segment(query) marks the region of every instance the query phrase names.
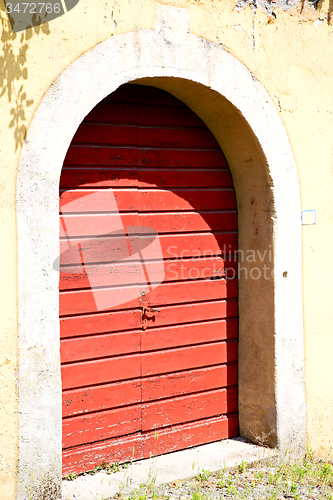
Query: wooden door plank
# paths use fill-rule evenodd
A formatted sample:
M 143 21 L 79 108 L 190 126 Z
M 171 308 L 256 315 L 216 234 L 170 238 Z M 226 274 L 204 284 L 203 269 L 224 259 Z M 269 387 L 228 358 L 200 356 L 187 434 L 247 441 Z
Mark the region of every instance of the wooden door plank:
M 230 253 L 234 254 L 237 249 L 237 241 L 238 237 L 236 232 L 232 233 L 227 232 L 223 233 L 216 233 L 212 234 L 208 233 L 183 234 L 175 235 L 161 235 L 159 238 L 164 258 L 168 259 L 173 258 L 204 257 L 213 257 L 221 255 L 224 256 Z
M 140 405 L 136 405 L 117 409 L 97 412 L 92 414 L 71 417 L 63 419 L 63 447 L 64 449 L 89 443 L 97 442 L 116 437 L 132 434 L 141 430 L 141 409 Z
M 135 276 L 139 273 L 138 267 L 139 261 L 134 258 L 132 262 L 123 262 L 99 264 L 91 264 L 83 268 L 81 265 L 61 267 L 59 287 L 60 291 L 90 288 L 91 284 L 90 280 L 93 275 L 93 286 L 114 286 L 129 285 L 136 282 Z M 176 281 L 197 280 L 203 279 L 207 280 L 222 279 L 226 274 L 229 280 L 237 277 L 237 262 L 224 260 L 221 255 L 207 258 L 185 258 L 169 260 L 164 259 L 164 270 L 165 276 L 162 283 Z M 151 283 L 161 283 L 161 266 L 154 268 L 153 264 L 160 261 L 145 260 L 145 264 L 150 268 L 149 277 Z
M 134 260 L 133 262 L 123 261 L 125 262 L 106 264 L 94 264 L 82 266 L 83 265 L 60 267 L 60 278 L 59 287 L 60 291 L 84 289 L 106 286 L 110 287 L 115 286 L 119 286 L 132 285 L 139 282 L 140 278 L 139 273 L 139 261 Z M 155 281 L 157 281 L 159 273 L 156 271 Z
M 75 237 L 94 236 L 95 238 L 97 229 L 99 235 L 112 235 L 117 227 L 118 230 L 120 220 L 124 227 L 138 225 L 139 223 L 138 215 L 135 213 L 127 213 L 119 215 L 119 213 L 110 213 L 102 215 L 98 214 L 65 215 L 60 218 L 60 238 L 65 238 L 67 239 Z
M 140 459 L 144 457 L 143 448 L 143 438 L 140 432 L 125 437 L 109 439 L 99 443 L 85 445 L 67 449 L 63 451 L 62 462 L 62 470 L 63 476 L 72 473 L 81 473 L 85 471 L 92 471 L 96 465 L 104 463 L 122 463 Z
M 144 402 L 167 398 L 187 394 L 197 393 L 197 392 L 232 386 L 237 384 L 237 364 L 224 364 L 206 368 L 197 368 L 192 370 L 160 375 L 142 379 L 142 401 Z
M 230 189 L 221 190 L 212 188 L 208 189 L 190 188 L 186 189 L 178 188 L 173 188 L 172 190 L 152 189 L 141 189 L 138 193 L 139 212 L 163 211 L 196 210 L 230 210 L 236 208 L 236 201 L 234 191 Z
M 104 166 L 107 168 L 125 166 L 157 168 L 166 167 L 179 168 L 189 168 L 228 169 L 227 164 L 220 150 L 216 148 L 211 150 L 200 150 L 174 149 L 170 148 L 166 149 L 154 148 L 154 149 L 130 147 L 124 148 L 92 146 L 80 146 L 71 146 L 68 151 L 64 163 L 65 166 L 74 166 L 95 165 L 100 168 Z
M 237 231 L 237 214 L 235 211 L 225 212 L 216 210 L 218 211 L 204 212 L 175 212 L 141 213 L 139 215 L 139 225 L 150 227 L 156 230 L 159 234 L 172 233 L 195 232 L 201 232 L 206 231 L 211 233 L 213 231 Z
M 63 340 L 61 342 L 60 350 L 62 362 L 65 363 L 100 358 L 140 352 L 141 339 L 140 338 L 141 334 L 140 330 L 121 333 L 112 333 L 99 335 L 79 337 Z
M 150 453 L 153 456 L 194 446 L 236 436 L 238 433 L 238 420 L 237 415 L 225 416 L 208 419 L 194 423 L 179 425 L 173 427 L 145 433 L 144 448 L 143 452 L 144 456 L 149 456 Z
M 134 125 L 128 126 L 126 125 L 122 126 L 118 125 L 118 126 L 94 124 L 83 122 L 75 134 L 72 140 L 72 144 L 97 145 L 102 145 L 129 146 L 136 146 L 137 142 L 137 129 Z
M 236 299 L 224 300 L 208 302 L 201 302 L 188 304 L 168 306 L 159 306 L 158 311 L 149 314 L 148 316 L 147 329 L 143 334 L 153 338 L 154 335 L 158 336 L 158 331 L 163 331 L 162 337 L 165 337 L 165 342 L 168 342 L 173 337 L 172 333 L 178 324 L 182 330 L 187 322 L 191 325 L 195 325 L 199 322 L 204 322 L 200 328 L 205 329 L 204 324 L 207 323 L 206 329 L 209 325 L 213 326 L 209 320 L 218 320 L 218 324 L 223 330 L 228 327 L 222 322 L 228 319 L 238 317 L 238 303 Z M 227 326 L 234 331 L 237 326 L 231 326 L 231 319 Z M 168 327 L 167 331 L 160 327 Z M 142 349 L 146 343 L 143 340 Z M 209 338 L 209 334 L 207 331 L 207 338 Z M 233 325 L 236 323 L 233 319 Z
M 196 280 L 191 281 L 164 283 L 146 294 L 149 304 L 156 306 L 162 305 L 199 302 L 203 299 L 210 301 L 237 297 L 237 280 L 232 280 L 228 281 L 222 280 Z M 142 307 L 139 299 L 140 293 L 137 286 L 129 287 L 120 287 L 96 289 L 92 291 L 88 290 L 70 291 L 61 293 L 59 298 L 60 316 L 78 315 L 86 313 L 94 313 L 98 310 L 103 310 L 96 307 L 96 300 L 100 303 L 105 304 L 105 310 L 125 310 Z M 114 306 L 112 302 L 110 294 L 113 289 L 117 297 L 128 298 L 128 302 L 124 302 L 119 305 Z
M 191 169 L 148 169 L 140 168 L 138 171 L 138 186 L 140 189 L 156 187 L 160 189 L 187 188 L 207 187 L 208 188 L 232 188 L 233 186 L 231 175 L 228 170 Z
M 229 171 L 220 169 L 180 168 L 176 169 L 166 168 L 142 168 L 138 169 L 137 167 L 110 168 L 94 167 L 82 165 L 78 165 L 74 167 L 67 166 L 62 169 L 61 180 L 60 186 L 67 189 L 84 187 L 85 188 L 127 188 L 137 186 L 140 188 L 158 188 L 162 189 L 199 187 L 218 188 L 232 188 L 233 186 L 231 175 Z
M 237 388 L 229 388 L 210 391 L 198 394 L 184 396 L 142 405 L 142 430 L 146 431 L 197 420 L 218 416 L 237 411 Z
M 93 276 L 94 286 L 105 286 L 126 285 L 135 282 L 134 277 L 138 272 L 138 266 L 139 260 L 133 259 L 132 263 L 126 261 L 117 263 L 97 264 L 92 264 L 83 268 L 82 265 L 61 267 L 59 287 L 60 291 L 90 288 L 91 285 L 89 277 Z M 230 276 L 237 277 L 237 262 L 228 263 L 220 256 L 208 258 L 164 260 L 164 269 L 165 275 L 163 282 L 179 281 L 203 279 L 209 280 L 213 279 L 222 279 L 225 273 L 224 268 L 225 262 Z M 160 282 L 161 274 L 160 269 L 154 269 L 153 263 L 157 261 L 147 260 L 144 262 L 150 269 L 149 277 L 151 283 Z
M 102 106 L 97 105 L 86 117 L 84 121 L 89 124 L 94 123 L 119 124 L 120 125 L 128 124 L 131 125 L 137 121 L 137 107 L 133 106 L 133 102 L 120 102 L 114 101 L 104 101 Z
M 213 257 L 235 252 L 237 248 L 237 233 L 203 233 L 171 235 L 159 235 L 158 240 L 163 253 L 159 252 L 155 257 L 156 250 L 150 250 L 149 248 L 156 238 L 156 233 L 148 234 L 142 237 L 138 242 L 138 247 L 135 241 L 135 237 L 130 241 L 125 232 L 122 230 L 109 235 L 89 238 L 82 237 L 77 240 L 72 238 L 64 239 L 60 240 L 60 266 L 71 266 L 81 264 L 82 260 L 85 264 L 119 262 L 126 259 L 131 263 L 140 256 L 134 250 L 143 250 L 147 249 L 144 256 L 147 256 L 149 260 L 163 256 L 168 259 L 172 258 L 205 257 Z
M 141 348 L 142 352 L 146 352 L 154 350 L 165 349 L 189 345 L 201 344 L 215 341 L 237 339 L 238 335 L 238 320 L 227 320 L 205 321 L 201 323 L 193 323 L 181 325 L 175 320 L 175 326 L 159 328 L 155 327 L 151 328 L 149 323 L 149 328 L 141 333 Z M 184 321 L 193 320 L 188 311 L 187 316 Z
M 118 381 L 123 380 L 127 380 L 139 377 L 141 373 L 140 366 L 140 355 L 131 355 L 127 356 L 122 356 L 90 361 L 86 361 L 78 363 L 63 364 L 61 370 L 62 376 L 63 390 L 71 389 Z
M 189 127 L 206 128 L 201 119 L 193 113 L 190 109 L 184 108 L 179 113 L 179 107 L 171 106 L 158 106 L 148 103 L 146 104 L 138 104 L 137 109 L 137 122 L 139 126 L 148 126 L 171 127 Z
M 60 206 L 62 214 L 71 213 L 73 212 L 73 202 L 75 202 L 75 214 L 88 213 L 97 213 L 101 212 L 118 214 L 119 211 L 136 212 L 138 208 L 138 194 L 137 189 L 127 188 L 125 189 L 99 190 L 90 189 L 92 190 L 79 189 L 62 191 L 60 193 Z
M 67 417 L 82 414 L 95 412 L 99 411 L 133 404 L 141 402 L 141 379 L 137 379 L 128 381 L 94 386 L 90 386 L 86 388 L 75 389 L 63 391 L 62 398 L 62 411 L 63 417 Z
M 216 365 L 237 360 L 237 356 L 238 346 L 236 341 L 231 341 L 227 342 L 217 342 L 212 344 L 190 347 L 186 347 L 148 353 L 143 353 L 141 357 L 141 370 L 142 376 L 147 376 L 173 372 L 183 370 L 187 370 L 200 367 Z
M 139 296 L 140 292 L 136 286 L 131 287 L 123 287 L 105 288 L 92 290 L 70 291 L 61 293 L 59 298 L 60 316 L 78 315 L 86 313 L 94 313 L 99 310 L 96 303 L 105 304 L 104 310 L 131 309 L 141 307 Z M 176 283 L 164 283 L 146 294 L 150 305 L 158 306 L 160 305 L 177 304 L 189 302 L 197 302 L 203 298 L 208 301 L 237 297 L 237 280 L 231 280 L 226 282 L 225 280 L 195 280 Z M 113 305 L 110 294 L 112 290 L 118 298 L 128 299 L 128 302 L 122 302 L 121 305 Z
M 179 147 L 188 149 L 193 148 L 216 148 L 218 145 L 214 137 L 208 129 L 186 128 L 165 128 L 161 134 L 161 128 L 139 127 L 137 129 L 137 140 L 138 147 L 159 147 L 157 148 L 172 147 L 174 148 Z
M 138 164 L 138 151 L 136 147 L 130 148 L 105 147 L 95 146 L 76 146 L 72 145 L 68 150 L 64 162 L 64 166 L 75 166 L 94 165 L 100 168 L 104 166 L 109 169 L 111 167 L 120 167 L 122 166 L 127 167 L 131 166 L 136 167 Z
M 101 333 L 123 331 L 128 331 L 137 328 L 142 316 L 141 310 L 137 309 L 132 310 L 126 310 L 118 312 L 111 312 L 87 315 L 81 315 L 60 318 L 60 334 L 61 338 L 66 338 L 78 336 L 88 335 L 96 333 Z
M 78 188 L 82 187 L 87 188 L 116 188 L 133 187 L 137 186 L 138 169 L 136 167 L 104 169 L 100 167 L 87 167 L 83 165 L 72 167 L 63 167 L 60 182 L 60 187 L 64 189 Z
M 179 304 L 188 302 L 190 303 L 202 301 L 209 301 L 230 298 L 237 298 L 237 280 L 232 280 L 228 281 L 222 280 L 191 280 L 193 281 L 188 281 L 173 283 L 164 283 L 150 292 L 147 296 L 147 299 L 150 305 L 158 305 Z

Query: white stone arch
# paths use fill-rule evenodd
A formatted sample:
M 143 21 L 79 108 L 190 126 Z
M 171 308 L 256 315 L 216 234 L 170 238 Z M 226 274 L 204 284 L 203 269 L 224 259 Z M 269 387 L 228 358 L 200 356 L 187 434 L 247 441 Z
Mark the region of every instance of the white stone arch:
M 29 492 L 34 500 L 40 492 L 48 492 L 48 498 L 58 498 L 61 485 L 61 382 L 60 372 L 58 300 L 58 273 L 51 267 L 59 252 L 58 233 L 58 185 L 63 161 L 73 136 L 84 117 L 99 102 L 122 84 L 139 79 L 156 79 L 157 84 L 163 87 L 163 81 L 181 82 L 177 97 L 186 99 L 184 82 L 201 88 L 220 99 L 233 110 L 233 118 L 248 128 L 254 151 L 259 151 L 267 168 L 266 186 L 273 198 L 272 211 L 267 215 L 272 235 L 274 258 L 274 279 L 272 283 L 274 351 L 268 354 L 273 367 L 275 418 L 277 444 L 282 449 L 302 450 L 306 443 L 306 417 L 304 371 L 300 197 L 297 169 L 283 124 L 268 94 L 247 68 L 217 44 L 206 41 L 189 33 L 187 10 L 161 6 L 156 30 L 134 32 L 112 37 L 81 56 L 60 75 L 43 98 L 30 125 L 19 163 L 17 181 L 18 283 L 19 313 L 19 474 L 17 498 L 23 500 Z M 241 197 L 245 175 L 237 164 L 237 159 L 229 150 L 230 166 L 234 179 L 240 216 L 240 239 L 243 231 L 242 220 L 251 212 L 243 207 Z M 251 303 L 247 300 L 248 286 L 245 282 L 240 298 L 244 297 L 244 316 Z M 240 387 L 245 376 L 240 369 Z M 212 118 L 212 130 L 218 127 Z M 198 102 L 197 111 L 204 105 Z M 226 110 L 223 116 L 228 120 Z

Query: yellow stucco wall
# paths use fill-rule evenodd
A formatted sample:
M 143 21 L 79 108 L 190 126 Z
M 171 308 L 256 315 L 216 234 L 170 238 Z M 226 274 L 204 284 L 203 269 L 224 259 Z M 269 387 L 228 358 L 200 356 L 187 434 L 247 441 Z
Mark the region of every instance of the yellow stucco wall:
M 333 66 L 331 62 L 333 51 L 333 27 L 326 21 L 330 2 L 325 0 L 320 11 L 299 14 L 295 9 L 291 14 L 276 8 L 276 18 L 269 18 L 264 12 L 247 7 L 243 10 L 235 10 L 236 0 L 182 0 L 162 3 L 188 8 L 191 16 L 191 33 L 220 44 L 245 65 L 264 86 L 274 101 L 286 128 L 299 170 L 302 208 L 317 210 L 317 225 L 303 227 L 304 311 L 307 409 L 308 415 L 308 445 L 322 455 L 328 452 L 333 441 L 333 366 L 331 359 L 333 348 L 333 335 L 331 331 L 333 316 L 330 299 L 333 271 L 330 258 L 333 229 L 332 193 L 333 165 Z M 16 387 L 17 361 L 17 293 L 15 203 L 16 171 L 22 142 L 32 117 L 43 96 L 59 73 L 84 52 L 112 36 L 134 30 L 153 29 L 156 21 L 155 4 L 154 0 L 107 0 L 81 1 L 72 11 L 42 27 L 16 34 L 12 34 L 2 0 L 0 2 L 2 26 L 0 61 L 1 203 L 1 274 L 2 278 L 0 308 L 1 321 L 0 366 L 1 395 L 0 402 L 0 490 L 4 498 L 13 498 L 16 478 L 18 397 Z

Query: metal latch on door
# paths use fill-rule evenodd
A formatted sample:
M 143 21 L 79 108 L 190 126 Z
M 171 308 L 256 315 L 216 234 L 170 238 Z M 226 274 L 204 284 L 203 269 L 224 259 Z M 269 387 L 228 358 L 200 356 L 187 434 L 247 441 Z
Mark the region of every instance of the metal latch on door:
M 142 326 L 143 330 L 146 330 L 148 325 L 147 324 L 148 320 L 155 318 L 155 314 L 151 315 L 153 316 L 148 316 L 148 314 L 158 312 L 160 312 L 160 309 L 155 308 L 151 308 L 148 304 L 147 300 L 145 299 L 140 299 L 142 312 Z

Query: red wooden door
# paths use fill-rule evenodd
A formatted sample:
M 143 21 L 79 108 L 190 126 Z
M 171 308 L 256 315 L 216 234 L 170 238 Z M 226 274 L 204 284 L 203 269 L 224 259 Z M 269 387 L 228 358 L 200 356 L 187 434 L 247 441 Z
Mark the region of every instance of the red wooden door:
M 236 262 L 228 260 L 237 247 L 237 219 L 235 195 L 229 169 L 215 139 L 199 118 L 187 107 L 169 94 L 151 87 L 125 85 L 101 102 L 84 120 L 73 139 L 64 163 L 60 185 L 60 244 L 61 250 L 60 301 L 61 349 L 63 397 L 63 473 L 88 471 L 103 462 L 122 462 L 185 448 L 237 435 L 237 342 L 238 322 Z M 224 279 L 224 267 L 228 267 L 229 279 Z

